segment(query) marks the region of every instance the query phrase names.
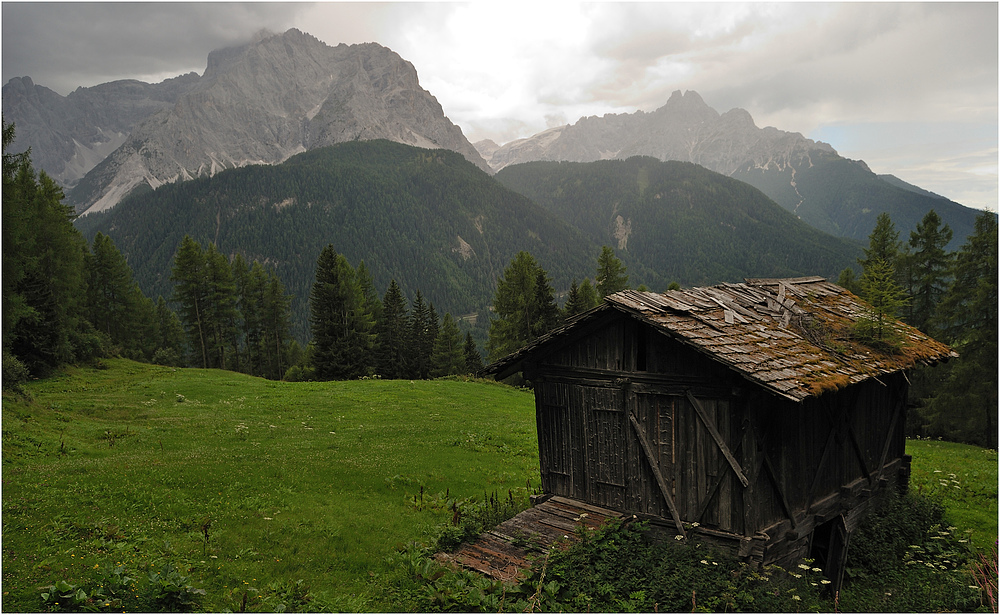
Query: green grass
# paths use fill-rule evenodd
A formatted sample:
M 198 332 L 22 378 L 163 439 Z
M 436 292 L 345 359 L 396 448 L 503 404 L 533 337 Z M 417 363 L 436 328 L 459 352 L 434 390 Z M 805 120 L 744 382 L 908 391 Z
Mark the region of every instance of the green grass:
M 213 611 L 257 610 L 398 611 L 417 607 L 399 582 L 419 560 L 407 544 L 430 541 L 452 517 L 451 503 L 491 493 L 525 500 L 528 483 L 540 484 L 532 393 L 492 383 L 451 380 L 278 383 L 222 371 L 168 368 L 110 359 L 104 369 L 72 368 L 55 377 L 29 383 L 30 401 L 3 394 L 2 607 L 6 612 L 47 610 L 40 595 L 50 587 L 84 589 L 90 599 L 99 588 L 104 599 L 76 604 L 77 609 L 154 611 L 169 607 L 186 586 L 204 590 L 199 609 Z M 909 441 L 907 451 L 913 456 L 911 490 L 940 500 L 958 531 L 971 530 L 974 544 L 983 550 L 995 544 L 997 533 L 997 452 L 943 442 Z
M 3 610 L 39 610 L 41 589 L 62 579 L 75 586 L 93 587 L 101 573 L 123 565 L 128 576 L 145 580 L 148 570 L 174 563 L 193 587 L 206 589 L 201 608 L 215 611 L 245 607 L 273 611 L 284 589 L 302 578 L 319 608 L 337 610 L 394 610 L 380 580 L 395 573 L 387 558 L 408 541 L 426 540 L 435 527 L 452 516 L 444 500 L 483 496 L 484 491 L 525 496 L 528 482 L 539 485 L 532 394 L 505 386 L 459 381 L 367 381 L 281 384 L 223 371 L 162 368 L 115 359 L 106 370 L 75 368 L 63 375 L 29 384 L 32 404 L 3 396 Z M 120 605 L 144 606 L 143 582 L 135 582 L 136 594 Z
M 937 500 L 944 505 L 949 521 L 961 531 L 971 530 L 971 542 L 977 549 L 988 550 L 996 545 L 998 533 L 998 460 L 997 451 L 964 444 L 930 440 L 907 440 L 906 453 L 912 456 L 910 487 L 912 492 Z

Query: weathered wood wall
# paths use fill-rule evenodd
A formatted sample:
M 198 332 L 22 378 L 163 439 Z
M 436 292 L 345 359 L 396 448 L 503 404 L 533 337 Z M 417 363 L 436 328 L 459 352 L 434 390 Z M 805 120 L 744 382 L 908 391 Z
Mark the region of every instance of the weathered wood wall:
M 859 491 L 877 489 L 884 480 L 895 482 L 903 453 L 903 428 L 907 383 L 900 373 L 880 382 L 872 380 L 796 404 L 748 383 L 700 353 L 631 319 L 615 314 L 574 339 L 560 345 L 531 365 L 528 375 L 535 385 L 541 469 L 544 491 L 614 509 L 670 518 L 672 505 L 681 519 L 724 534 L 748 537 L 779 526 L 795 538 L 843 507 L 830 504 L 839 499 L 857 506 Z

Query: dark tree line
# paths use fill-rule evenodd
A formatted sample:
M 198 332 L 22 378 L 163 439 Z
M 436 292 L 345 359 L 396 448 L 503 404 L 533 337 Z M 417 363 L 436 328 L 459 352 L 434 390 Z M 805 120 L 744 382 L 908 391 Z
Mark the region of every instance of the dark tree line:
M 226 369 L 279 380 L 291 362 L 296 348 L 289 333 L 291 300 L 276 274 L 265 269 L 258 261 L 248 264 L 241 254 L 237 254 L 231 261 L 212 244 L 204 248 L 189 236 L 185 236 L 177 249 L 170 279 L 175 283 L 173 299 L 178 305 L 189 348 L 188 364 L 199 367 Z
M 938 437 L 993 447 L 997 446 L 998 383 L 997 340 L 998 229 L 996 214 L 984 212 L 976 217 L 974 231 L 956 253 L 946 251 L 954 233 L 931 209 L 903 243 L 888 214 L 880 214 L 859 264 L 863 272 L 857 280 L 852 269 L 844 269 L 837 283 L 867 299 L 877 313 L 902 320 L 952 347 L 961 357 L 945 364 L 916 370 L 912 376 L 911 396 L 918 402 L 908 419 L 907 431 L 910 436 Z
M 28 152 L 13 154 L 6 152 L 14 137 L 14 125 L 3 124 L 3 189 L 2 193 L 3 285 L 3 378 L 5 388 L 17 387 L 28 376 L 44 376 L 62 364 L 117 355 L 139 360 L 174 363 L 184 347 L 179 321 L 161 297 L 155 302 L 142 294 L 134 280 L 129 266 L 110 238 L 98 233 L 90 247 L 73 224 L 74 212 L 65 204 L 63 192 L 46 173 L 34 171 Z
M 286 380 L 316 380 L 351 379 L 364 377 L 424 379 L 444 376 L 474 373 L 483 368 L 482 360 L 470 332 L 463 340 L 456 321 L 448 312 L 441 321 L 432 303 L 426 302 L 418 289 L 410 307 L 396 280 L 391 280 L 385 293 L 380 299 L 363 260 L 356 269 L 329 244 L 321 251 L 317 261 L 315 279 L 309 298 L 312 339 L 301 361 L 285 374 Z

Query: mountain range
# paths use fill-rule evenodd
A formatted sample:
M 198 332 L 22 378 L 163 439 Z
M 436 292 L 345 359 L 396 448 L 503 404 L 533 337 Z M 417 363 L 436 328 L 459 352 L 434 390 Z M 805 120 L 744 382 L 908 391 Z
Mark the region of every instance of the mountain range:
M 420 288 L 439 308 L 458 314 L 482 311 L 506 262 L 520 249 L 531 251 L 552 274 L 559 292 L 575 277 L 590 276 L 601 244 L 614 245 L 634 276 L 634 284 L 701 284 L 780 275 L 833 275 L 853 262 L 881 212 L 889 212 L 903 240 L 932 207 L 954 231 L 953 250 L 971 233 L 977 212 L 893 177 L 875 175 L 863 162 L 842 158 L 831 146 L 771 127 L 759 128 L 745 109 L 717 113 L 695 91 L 676 92 L 657 111 L 590 117 L 507 144 L 470 143 L 429 92 L 420 87 L 415 67 L 394 52 L 375 43 L 330 46 L 294 28 L 281 34 L 262 33 L 248 44 L 211 52 L 203 75 L 192 73 L 156 84 L 120 81 L 79 89 L 64 97 L 23 76 L 3 86 L 3 120 L 17 125 L 12 151 L 31 149 L 33 161 L 65 186 L 82 230 L 106 232 L 121 246 L 147 293 L 169 295 L 169 264 L 178 240 L 186 233 L 286 271 L 288 288 L 304 303 L 318 250 L 331 242 L 354 263 L 364 258 L 381 290 L 392 276 L 411 293 Z
M 689 163 L 664 162 L 648 157 L 590 163 L 527 163 L 508 167 L 494 178 L 457 153 L 378 140 L 344 143 L 298 154 L 277 165 L 250 165 L 128 196 L 114 208 L 80 217 L 77 225 L 88 239 L 99 231 L 110 236 L 131 264 L 137 281 L 148 296 L 172 295 L 170 275 L 173 256 L 184 234 L 217 246 L 222 253 L 257 260 L 277 272 L 292 296 L 296 337 L 308 339 L 308 298 L 319 253 L 329 243 L 356 267 L 362 260 L 380 294 L 394 278 L 411 301 L 417 290 L 442 313 L 447 312 L 478 328 L 478 338 L 484 341 L 488 318 L 475 318 L 488 311 L 498 278 L 519 251 L 528 251 L 550 275 L 557 295 L 566 292 L 573 279 L 594 278 L 601 245 L 612 245 L 627 266 L 633 287 L 643 283 L 660 291 L 673 281 L 688 285 L 738 279 L 815 274 L 834 276 L 861 254 L 859 243 L 830 236 L 806 225 L 751 186 Z
M 3 88 L 3 118 L 17 126 L 16 150 L 31 147 L 38 165 L 69 187 L 68 200 L 81 214 L 111 208 L 132 190 L 215 174 L 220 170 L 254 164 L 276 164 L 304 151 L 346 141 L 384 139 L 430 148 L 455 150 L 485 170 L 489 168 L 456 125 L 446 118 L 438 101 L 419 85 L 415 67 L 390 50 L 375 43 L 331 46 L 293 28 L 282 34 L 261 34 L 255 42 L 210 53 L 204 75 L 185 75 L 154 86 L 128 80 L 77 90 L 65 98 L 24 78 L 10 80 Z
M 491 141 L 479 141 L 475 145 L 495 172 L 518 163 L 541 160 L 587 162 L 610 159 L 623 159 L 640 155 L 665 160 L 691 162 L 757 187 L 773 200 L 809 224 L 832 235 L 865 241 L 880 213 L 887 211 L 905 240 L 929 209 L 934 209 L 954 231 L 953 249 L 973 231 L 974 219 L 979 212 L 890 176 L 878 176 L 864 162 L 842 158 L 830 145 L 772 127 L 758 128 L 748 112 L 738 108 L 719 114 L 694 91 L 675 91 L 664 105 L 651 113 L 611 114 L 582 118 L 574 124 L 557 127 L 499 146 Z

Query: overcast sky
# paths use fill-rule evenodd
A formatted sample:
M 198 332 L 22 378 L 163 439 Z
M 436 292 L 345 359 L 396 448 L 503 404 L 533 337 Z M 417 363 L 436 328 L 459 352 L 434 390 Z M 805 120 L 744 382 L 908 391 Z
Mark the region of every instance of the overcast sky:
M 23 75 L 64 95 L 76 88 L 128 77 L 154 83 L 189 71 L 203 73 L 210 50 L 244 42 L 263 27 L 279 33 L 293 26 L 330 44 L 376 42 L 391 48 L 415 66 L 421 82 L 472 142 L 489 137 L 500 144 L 587 116 L 653 110 L 663 105 L 673 90 L 695 90 L 720 114 L 736 106 L 748 110 L 758 126 L 773 126 L 830 143 L 842 156 L 865 160 L 875 173 L 888 173 L 969 206 L 998 210 L 998 3 L 746 3 L 575 3 L 532 0 L 459 3 L 2 3 L 2 82 Z

